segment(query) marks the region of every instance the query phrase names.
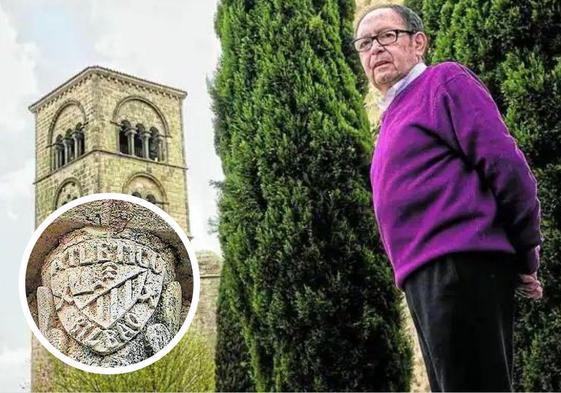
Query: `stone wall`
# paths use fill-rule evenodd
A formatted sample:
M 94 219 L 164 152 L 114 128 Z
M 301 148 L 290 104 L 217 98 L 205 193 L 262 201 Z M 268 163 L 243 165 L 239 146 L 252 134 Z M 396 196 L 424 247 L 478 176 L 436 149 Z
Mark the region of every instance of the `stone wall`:
M 220 282 L 221 264 L 220 258 L 216 254 L 211 251 L 201 251 L 197 253 L 197 260 L 199 265 L 201 281 L 200 282 L 201 286 L 200 297 L 195 320 L 193 323 L 193 328 L 201 332 L 206 336 L 211 348 L 215 349 L 217 331 L 216 316 L 217 303 L 219 286 Z

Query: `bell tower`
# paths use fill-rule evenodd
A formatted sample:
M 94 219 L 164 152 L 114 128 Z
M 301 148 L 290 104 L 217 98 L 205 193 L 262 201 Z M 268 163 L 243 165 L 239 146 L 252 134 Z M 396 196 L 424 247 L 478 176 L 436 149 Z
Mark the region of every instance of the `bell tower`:
M 83 195 L 104 192 L 126 193 L 143 198 L 157 205 L 172 216 L 190 237 L 185 158 L 183 134 L 182 104 L 187 92 L 98 66 L 93 66 L 85 69 L 33 104 L 29 108 L 36 118 L 36 166 L 35 195 L 36 225 L 40 224 L 56 208 Z
M 177 221 L 181 228 L 192 238 L 190 231 L 183 132 L 182 104 L 187 92 L 98 66 L 86 68 L 28 107 L 35 116 L 36 170 L 35 183 L 35 221 L 36 227 L 52 212 L 65 203 L 84 195 L 105 192 L 125 193 L 143 198 L 159 206 Z M 207 307 L 199 307 L 196 319 L 204 321 L 200 324 L 212 338 L 214 330 L 215 299 L 218 286 L 218 274 L 206 272 L 207 267 L 201 266 L 202 289 L 201 295 Z M 52 364 L 46 352 L 36 339 L 32 339 L 32 390 L 50 391 Z M 208 265 L 217 269 L 217 258 L 213 256 Z

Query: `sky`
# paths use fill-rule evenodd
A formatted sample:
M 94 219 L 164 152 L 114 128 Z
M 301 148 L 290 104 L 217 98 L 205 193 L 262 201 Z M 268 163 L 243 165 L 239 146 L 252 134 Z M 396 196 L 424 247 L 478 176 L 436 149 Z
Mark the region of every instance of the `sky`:
M 214 152 L 212 118 L 207 82 L 212 80 L 220 52 L 220 45 L 213 28 L 217 0 L 0 0 L 0 127 L 2 138 L 2 153 L 0 159 L 0 275 L 3 279 L 0 288 L 0 392 L 29 391 L 30 342 L 31 334 L 26 325 L 18 297 L 18 276 L 22 255 L 34 228 L 34 116 L 27 110 L 28 106 L 89 65 L 100 65 L 189 92 L 183 108 L 191 230 L 195 249 L 221 252 L 218 240 L 209 227 L 209 219 L 216 218 L 216 191 L 208 182 L 223 179 L 220 161 Z

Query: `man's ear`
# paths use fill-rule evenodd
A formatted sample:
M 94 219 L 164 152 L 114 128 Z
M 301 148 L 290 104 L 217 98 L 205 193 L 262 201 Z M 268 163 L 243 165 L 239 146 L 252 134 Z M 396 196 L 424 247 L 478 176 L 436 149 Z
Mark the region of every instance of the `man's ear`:
M 413 44 L 415 48 L 416 55 L 420 57 L 418 58 L 423 58 L 426 52 L 428 44 L 428 39 L 425 33 L 423 32 L 418 32 L 414 35 L 413 40 Z

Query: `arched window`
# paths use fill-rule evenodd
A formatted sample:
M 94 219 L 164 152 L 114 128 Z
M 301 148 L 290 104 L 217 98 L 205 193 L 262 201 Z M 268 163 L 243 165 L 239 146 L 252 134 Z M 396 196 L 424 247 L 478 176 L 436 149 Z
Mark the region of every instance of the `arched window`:
M 74 141 L 72 137 L 73 132 L 71 129 L 67 129 L 63 142 L 65 150 L 64 149 L 65 155 L 65 164 L 69 163 L 71 161 L 75 158 L 75 150 Z
M 63 139 L 62 135 L 59 134 L 56 138 L 54 146 L 53 145 L 54 151 L 54 157 L 53 168 L 56 169 L 61 167 L 66 164 L 65 163 L 64 148 Z
M 150 145 L 149 158 L 152 160 L 162 162 L 160 161 L 164 161 L 164 153 L 163 149 L 164 145 L 164 137 L 161 135 L 156 127 L 151 127 L 150 132 Z
M 77 123 L 74 130 L 72 134 L 73 141 L 74 143 L 74 152 L 75 158 L 77 158 L 84 154 L 85 150 L 85 146 L 84 125 L 81 123 Z
M 136 125 L 136 133 L 134 137 L 134 155 L 138 157 L 143 157 L 143 143 L 144 135 L 146 131 L 144 125 L 140 123 Z
M 85 148 L 84 125 L 78 122 L 74 129 L 67 129 L 63 136 L 62 134 L 58 134 L 52 146 L 53 152 L 53 157 L 52 166 L 53 170 L 57 169 L 65 165 L 84 154 Z
M 65 182 L 63 186 L 59 189 L 56 200 L 56 208 L 60 207 L 67 203 L 80 197 L 81 193 L 79 185 L 73 180 L 68 180 L 70 181 Z
M 121 121 L 119 136 L 119 151 L 124 154 L 131 154 L 132 149 L 132 143 L 129 142 L 129 140 L 134 140 L 134 135 L 131 135 L 137 131 L 132 129 L 130 122 L 126 120 Z
M 51 169 L 54 171 L 70 163 L 85 154 L 85 127 L 87 124 L 87 119 L 85 111 L 80 102 L 73 100 L 66 100 L 59 108 L 53 117 L 48 134 L 51 158 Z
M 68 193 L 66 194 L 65 194 L 61 203 L 61 206 L 65 204 L 78 198 L 78 196 L 73 195 L 69 193 Z
M 131 127 L 130 122 L 126 120 L 122 120 L 120 125 L 119 136 L 119 151 L 124 154 L 132 155 L 143 158 L 150 159 L 157 152 L 152 152 L 154 143 L 152 140 L 154 126 L 148 131 L 142 122 L 137 124 L 134 128 Z
M 155 196 L 151 194 L 147 194 L 143 195 L 139 192 L 136 191 L 131 194 L 136 197 L 141 198 L 163 209 L 164 205 L 163 201 L 158 200 Z
M 138 123 L 133 127 L 129 120 L 121 120 L 119 124 L 118 141 L 118 148 L 120 153 L 134 156 L 154 161 L 161 162 L 165 161 L 166 156 L 165 145 L 165 136 L 155 125 L 148 128 L 142 123 Z
M 149 202 L 156 205 L 165 210 L 167 205 L 165 192 L 157 179 L 148 174 L 138 174 L 130 179 L 123 188 L 123 192 L 144 199 Z
M 131 194 L 131 195 L 136 197 L 141 198 L 163 209 L 164 202 L 158 200 L 155 196 L 151 194 L 147 194 L 143 195 L 140 192 L 136 191 Z

